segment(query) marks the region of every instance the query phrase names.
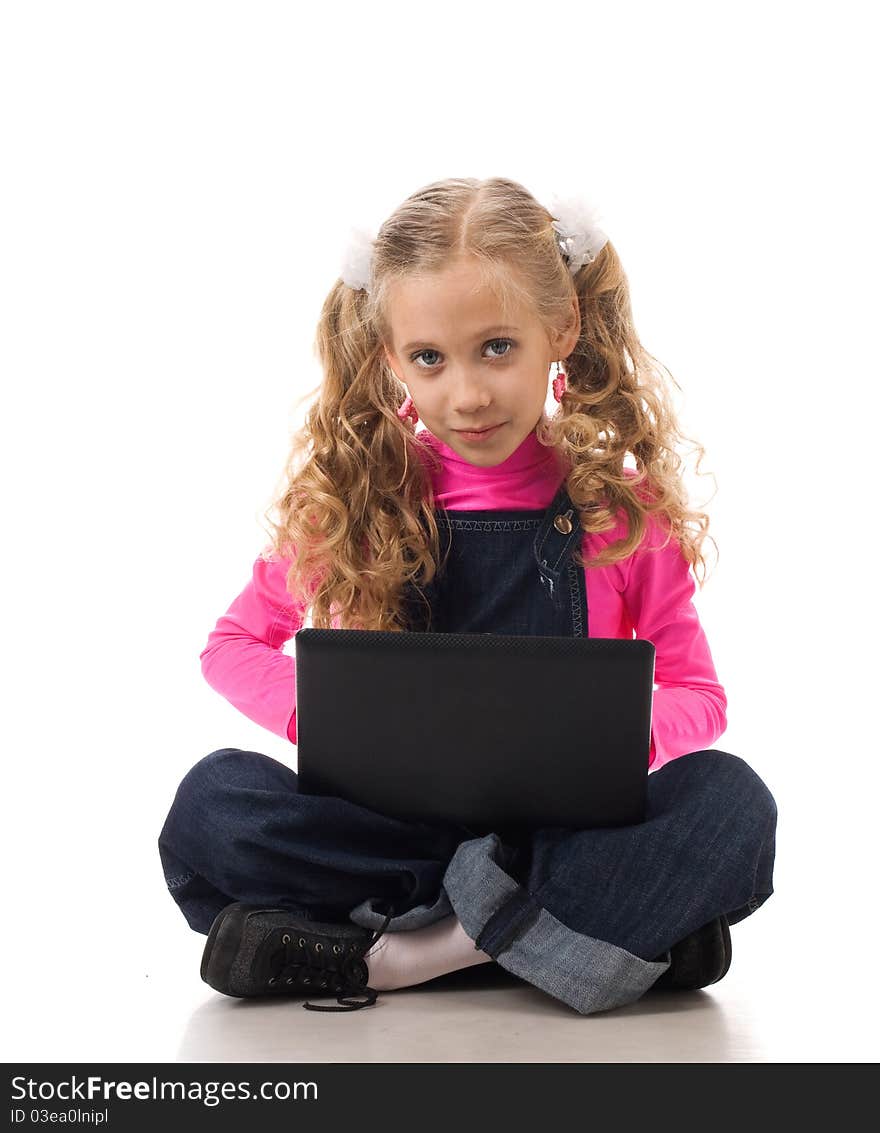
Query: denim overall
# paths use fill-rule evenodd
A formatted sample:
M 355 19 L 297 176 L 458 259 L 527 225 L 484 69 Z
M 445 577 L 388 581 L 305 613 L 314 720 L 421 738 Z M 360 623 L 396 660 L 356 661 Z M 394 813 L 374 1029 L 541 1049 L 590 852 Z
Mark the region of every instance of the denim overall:
M 258 752 L 226 747 L 204 756 L 182 780 L 158 840 L 167 887 L 193 930 L 207 934 L 216 913 L 233 900 L 283 907 L 315 921 L 348 921 L 377 930 L 391 911 L 387 932 L 413 930 L 455 912 L 467 934 L 502 967 L 585 1015 L 636 1001 L 670 965 L 670 946 L 723 912 L 731 925 L 753 913 L 772 894 L 777 804 L 764 782 L 741 757 L 711 748 L 676 758 L 648 776 L 646 821 L 633 826 L 576 830 L 554 826 L 524 832 L 513 843 L 502 832 L 476 837 L 466 827 L 401 821 L 336 798 L 298 794 L 298 775 L 284 763 Z M 427 611 L 410 590 L 414 631 L 588 636 L 588 612 L 585 571 L 570 559 L 582 538 L 577 511 L 563 483 L 547 510 L 438 511 L 438 527 L 453 546 L 445 568 L 425 591 Z

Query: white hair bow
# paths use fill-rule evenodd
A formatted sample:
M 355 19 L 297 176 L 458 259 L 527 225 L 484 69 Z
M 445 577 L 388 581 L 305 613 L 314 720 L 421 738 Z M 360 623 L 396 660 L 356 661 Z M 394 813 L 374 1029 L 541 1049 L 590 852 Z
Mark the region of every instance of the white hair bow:
M 364 289 L 369 294 L 372 275 L 372 261 L 374 236 L 362 228 L 352 228 L 348 244 L 343 257 L 340 274 L 344 283 L 355 290 Z
M 581 198 L 571 196 L 566 198 L 553 197 L 548 210 L 554 218 L 552 225 L 559 235 L 558 241 L 562 254 L 566 258 L 571 274 L 575 274 L 585 264 L 593 262 L 609 238 L 600 226 L 598 210 Z

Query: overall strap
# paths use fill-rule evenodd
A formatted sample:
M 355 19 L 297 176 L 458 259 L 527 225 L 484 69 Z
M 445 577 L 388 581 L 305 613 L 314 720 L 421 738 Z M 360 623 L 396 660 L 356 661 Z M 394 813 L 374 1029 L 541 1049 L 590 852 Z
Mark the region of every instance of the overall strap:
M 577 509 L 570 497 L 564 481 L 547 509 L 542 523 L 534 539 L 533 549 L 542 583 L 553 600 L 557 602 L 561 589 L 562 574 L 566 567 L 567 558 L 571 549 L 583 535 Z

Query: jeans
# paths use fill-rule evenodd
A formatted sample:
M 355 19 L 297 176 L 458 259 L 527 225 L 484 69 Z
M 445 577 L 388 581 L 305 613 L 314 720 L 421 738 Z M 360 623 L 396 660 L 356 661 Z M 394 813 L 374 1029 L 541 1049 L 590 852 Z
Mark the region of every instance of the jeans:
M 224 747 L 201 758 L 182 779 L 159 837 L 159 853 L 168 888 L 191 928 L 206 934 L 218 912 L 233 900 L 284 908 L 314 921 L 347 922 L 377 930 L 393 909 L 387 932 L 413 930 L 454 912 L 468 935 L 502 967 L 585 1015 L 636 1001 L 670 965 L 670 946 L 723 912 L 732 925 L 753 913 L 772 893 L 777 808 L 768 787 L 741 757 L 712 748 L 682 755 L 648 776 L 646 821 L 632 826 L 576 830 L 555 826 L 519 832 L 513 841 L 494 833 L 476 838 L 462 826 L 401 821 L 339 799 L 299 794 L 297 774 L 285 764 L 258 752 Z

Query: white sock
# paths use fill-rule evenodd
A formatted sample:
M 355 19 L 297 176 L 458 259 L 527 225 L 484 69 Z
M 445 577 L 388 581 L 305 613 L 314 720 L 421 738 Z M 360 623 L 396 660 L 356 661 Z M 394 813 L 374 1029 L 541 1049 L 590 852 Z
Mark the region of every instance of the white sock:
M 453 914 L 420 929 L 390 933 L 386 932 L 364 956 L 369 972 L 368 985 L 378 991 L 395 989 L 420 983 L 450 972 L 493 960 L 488 954 L 475 948 L 474 941 L 466 934 L 457 917 Z

